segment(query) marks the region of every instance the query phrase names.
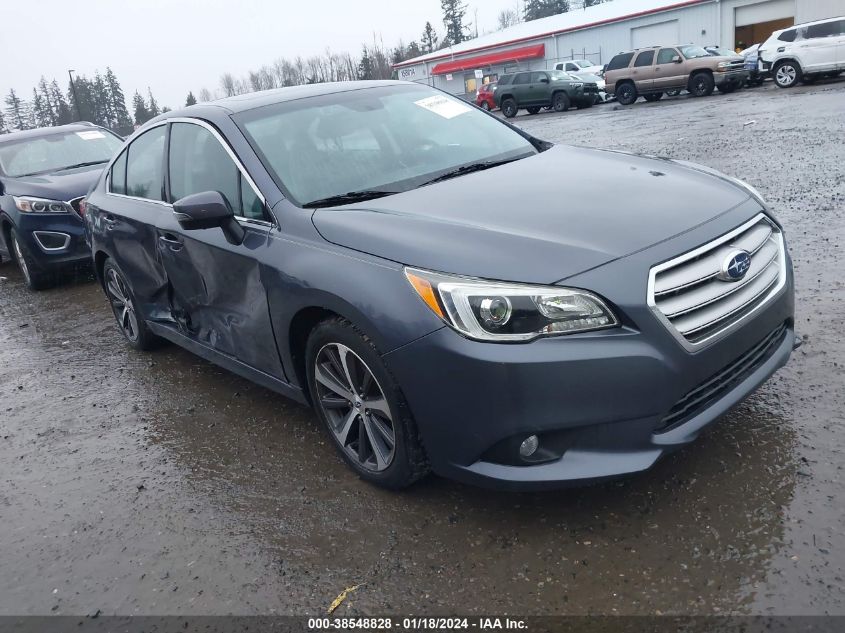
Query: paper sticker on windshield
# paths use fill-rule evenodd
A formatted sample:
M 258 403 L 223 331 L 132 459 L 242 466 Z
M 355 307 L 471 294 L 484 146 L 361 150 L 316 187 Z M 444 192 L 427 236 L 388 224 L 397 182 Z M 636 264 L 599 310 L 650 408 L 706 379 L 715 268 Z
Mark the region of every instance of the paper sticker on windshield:
M 84 140 L 88 140 L 101 139 L 106 137 L 101 131 L 91 130 L 93 131 L 88 131 L 76 132 L 77 136 L 78 136 Z
M 447 119 L 450 119 L 465 113 L 471 111 L 470 107 L 455 100 L 442 96 L 432 96 L 427 98 L 416 101 L 415 104 L 434 113 Z

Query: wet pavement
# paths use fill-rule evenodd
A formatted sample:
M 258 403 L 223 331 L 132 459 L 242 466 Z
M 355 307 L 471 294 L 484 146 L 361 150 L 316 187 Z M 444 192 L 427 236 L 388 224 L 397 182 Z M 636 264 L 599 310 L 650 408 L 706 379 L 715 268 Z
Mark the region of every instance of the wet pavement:
M 310 411 L 171 346 L 152 353 L 134 353 L 121 340 L 99 287 L 85 278 L 42 293 L 25 292 L 18 270 L 7 262 L 0 270 L 0 614 L 320 614 L 344 588 L 359 584 L 335 614 L 435 613 L 588 614 L 845 614 L 845 492 L 843 488 L 845 425 L 845 80 L 784 91 L 770 87 L 704 99 L 678 98 L 623 109 L 610 104 L 582 112 L 517 117 L 514 122 L 548 140 L 644 152 L 700 162 L 747 180 L 760 189 L 784 224 L 797 271 L 797 327 L 806 340 L 793 359 L 756 394 L 690 446 L 636 478 L 587 488 L 539 494 L 496 493 L 431 477 L 401 495 L 363 484 L 343 465 Z M 572 182 L 561 173 L 560 188 L 587 187 L 625 208 L 625 197 L 598 173 L 592 182 Z

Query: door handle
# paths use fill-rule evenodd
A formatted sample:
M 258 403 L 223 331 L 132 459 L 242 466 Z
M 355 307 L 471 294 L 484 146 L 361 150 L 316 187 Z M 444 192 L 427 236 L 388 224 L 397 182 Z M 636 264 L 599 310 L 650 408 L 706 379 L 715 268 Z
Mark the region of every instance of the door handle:
M 182 242 L 179 238 L 169 233 L 160 236 L 159 239 L 160 241 L 169 245 L 182 246 Z

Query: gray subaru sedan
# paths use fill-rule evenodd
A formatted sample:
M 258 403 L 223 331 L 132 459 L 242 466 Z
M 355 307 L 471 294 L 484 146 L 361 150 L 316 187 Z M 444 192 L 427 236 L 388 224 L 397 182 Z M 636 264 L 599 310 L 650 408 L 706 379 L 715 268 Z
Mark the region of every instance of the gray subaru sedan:
M 705 428 L 750 394 L 787 361 L 795 343 L 792 270 L 782 228 L 753 187 L 707 168 L 672 160 L 546 143 L 465 102 L 427 86 L 401 82 L 357 82 L 294 87 L 239 96 L 164 114 L 138 130 L 124 145 L 87 199 L 85 218 L 96 270 L 121 331 L 130 345 L 144 351 L 166 340 L 314 409 L 343 459 L 362 478 L 382 486 L 401 489 L 432 471 L 447 477 L 500 488 L 529 489 L 588 482 L 643 471 L 667 453 L 691 442 Z M 589 187 L 559 195 L 559 175 L 564 172 L 588 179 L 598 174 L 613 196 L 597 197 Z

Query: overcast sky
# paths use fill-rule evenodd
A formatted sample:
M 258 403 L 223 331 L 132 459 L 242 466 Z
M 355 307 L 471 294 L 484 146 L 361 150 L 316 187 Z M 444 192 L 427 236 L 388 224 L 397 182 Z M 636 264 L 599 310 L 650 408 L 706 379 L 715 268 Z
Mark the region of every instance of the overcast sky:
M 324 52 L 328 46 L 333 51 L 359 53 L 362 43 L 380 34 L 386 47 L 392 47 L 400 38 L 407 42 L 419 39 L 426 21 L 430 20 L 441 37 L 444 31 L 439 0 L 164 0 L 28 0 L 13 2 L 3 0 L 0 20 L 6 27 L 0 39 L 0 93 L 4 98 L 12 87 L 27 101 L 41 75 L 56 80 L 66 89 L 68 68 L 90 76 L 110 65 L 121 83 L 131 111 L 131 97 L 136 89 L 144 93 L 149 85 L 160 106 L 180 107 L 190 89 L 197 95 L 201 88 L 218 89 L 220 75 L 228 71 L 238 76 L 280 57 L 307 56 Z M 468 21 L 474 22 L 477 14 L 479 33 L 494 30 L 500 9 L 515 7 L 516 0 L 469 0 Z

